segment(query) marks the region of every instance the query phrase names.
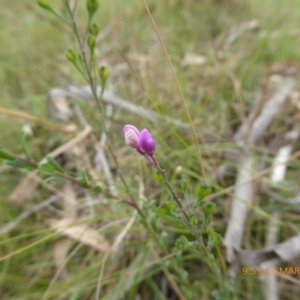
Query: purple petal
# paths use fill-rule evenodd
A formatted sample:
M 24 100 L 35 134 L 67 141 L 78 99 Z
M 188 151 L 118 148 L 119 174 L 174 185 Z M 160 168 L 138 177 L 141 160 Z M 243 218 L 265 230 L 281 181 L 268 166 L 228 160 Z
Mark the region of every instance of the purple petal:
M 135 126 L 127 124 L 127 126 L 126 124 L 123 128 L 123 133 L 124 135 L 126 131 L 130 129 L 134 131 L 136 131 L 134 132 L 138 135 L 136 136 L 139 136 L 140 132 Z
M 132 125 L 125 125 L 123 128 L 123 132 L 125 139 L 126 144 L 134 148 L 138 151 L 139 151 L 138 143 L 138 139 L 140 134 L 139 130 L 134 126 Z
M 140 133 L 138 140 L 138 145 L 141 151 L 147 155 L 150 156 L 152 156 L 155 150 L 155 142 L 151 134 L 147 129 L 143 129 Z

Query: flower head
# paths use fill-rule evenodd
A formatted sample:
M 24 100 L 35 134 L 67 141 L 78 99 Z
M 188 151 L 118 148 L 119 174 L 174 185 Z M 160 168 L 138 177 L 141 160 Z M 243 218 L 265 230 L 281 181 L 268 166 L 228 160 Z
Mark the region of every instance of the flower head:
M 152 156 L 155 150 L 155 141 L 151 134 L 147 129 L 143 129 L 140 133 L 138 139 L 138 146 L 143 153 L 149 156 Z
M 144 154 L 149 161 L 149 157 L 152 157 L 155 150 L 155 143 L 154 139 L 151 134 L 147 129 L 144 129 L 140 132 L 135 126 L 131 125 L 128 124 L 123 127 L 123 132 L 125 139 L 126 144 L 134 148 L 138 152 L 143 156 Z M 151 158 L 149 162 L 153 163 Z

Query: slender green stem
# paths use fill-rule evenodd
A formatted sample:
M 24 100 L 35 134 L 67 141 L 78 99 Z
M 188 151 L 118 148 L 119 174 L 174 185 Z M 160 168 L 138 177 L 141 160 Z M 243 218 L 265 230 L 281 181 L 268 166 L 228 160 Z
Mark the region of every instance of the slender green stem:
M 201 226 L 200 232 L 195 228 L 191 227 L 189 223 L 189 218 L 187 213 L 181 203 L 181 200 L 177 195 L 170 182 L 169 181 L 165 170 L 161 168 L 157 160 L 152 155 L 152 159 L 157 169 L 160 173 L 164 179 L 164 183 L 167 187 L 176 202 L 181 209 L 184 215 L 186 220 L 186 224 L 189 229 L 193 234 L 195 237 L 197 241 L 204 251 L 205 254 L 204 259 L 206 263 L 218 280 L 220 285 L 225 293 L 226 297 L 228 297 L 226 288 L 224 282 L 223 277 L 221 273 L 220 268 L 215 259 L 215 258 L 208 247 L 204 242 L 202 236 L 203 230 L 203 226 Z

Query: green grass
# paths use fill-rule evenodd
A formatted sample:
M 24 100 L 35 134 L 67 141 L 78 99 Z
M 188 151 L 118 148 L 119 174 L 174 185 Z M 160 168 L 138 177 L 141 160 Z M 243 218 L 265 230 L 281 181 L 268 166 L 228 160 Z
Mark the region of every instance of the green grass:
M 195 126 L 209 130 L 217 138 L 217 143 L 207 144 L 201 142 L 201 135 L 197 136 L 209 183 L 218 191 L 234 183 L 236 173 L 231 174 L 221 182 L 212 180 L 212 174 L 223 161 L 226 150 L 236 148 L 231 138 L 241 123 L 241 111 L 230 73 L 239 80 L 245 115 L 251 111 L 256 93 L 262 88 L 267 99 L 270 93 L 262 87 L 272 72 L 297 74 L 300 64 L 300 8 L 298 0 L 198 1 L 169 0 L 165 1 L 152 0 L 147 2 L 176 72 Z M 85 85 L 84 81 L 65 57 L 65 52 L 75 47 L 74 38 L 69 30 L 55 18 L 29 0 L 17 1 L 3 0 L 0 12 L 0 84 L 0 107 L 23 112 L 64 125 L 62 121 L 50 119 L 47 92 L 54 87 L 62 88 L 70 84 L 78 86 Z M 59 200 L 49 208 L 44 209 L 23 220 L 11 231 L 1 236 L 0 249 L 0 298 L 9 300 L 24 299 L 32 300 L 49 299 L 94 299 L 104 255 L 74 241 L 68 250 L 67 275 L 55 277 L 56 271 L 53 249 L 63 238 L 49 227 L 49 220 L 62 218 L 64 201 Z M 142 2 L 137 0 L 101 1 L 95 20 L 101 29 L 108 27 L 108 33 L 97 47 L 100 64 L 108 63 L 111 73 L 110 84 L 114 86 L 116 94 L 127 100 L 183 122 L 189 121 L 177 87 L 163 51 Z M 158 204 L 169 197 L 154 179 L 153 170 L 148 162 L 124 145 L 121 129 L 127 123 L 151 129 L 157 144 L 156 157 L 168 173 L 171 182 L 180 194 L 180 178 L 183 173 L 188 176 L 191 191 L 204 180 L 192 134 L 180 131 L 170 123 L 165 127 L 114 108 L 111 138 L 120 169 L 133 195 L 147 203 L 154 198 Z M 160 286 L 165 261 L 173 262 L 169 258 L 147 267 L 151 237 L 137 221 L 127 235 L 122 245 L 122 251 L 106 261 L 102 283 L 102 299 L 134 299 L 139 293 L 143 300 L 155 299 L 148 293 L 157 295 L 157 299 L 165 299 Z M 270 214 L 273 209 L 282 210 L 280 239 L 284 240 L 299 232 L 298 214 L 292 207 L 273 200 L 267 177 L 257 181 L 265 186 L 264 194 L 258 195 L 246 225 L 244 244 L 248 249 L 260 249 L 264 244 L 267 219 L 260 211 Z M 34 133 L 28 140 L 30 153 L 38 160 L 71 137 L 43 125 L 8 115 L 0 114 L 0 145 L 13 153 L 21 154 L 22 125 L 29 123 Z M 111 199 L 95 204 L 95 216 L 91 216 L 87 203 L 87 192 L 81 191 L 76 198 L 79 203 L 78 218 L 104 235 L 109 242 L 113 242 L 132 215 L 133 210 Z M 51 195 L 48 189 L 41 186 L 26 202 L 17 204 L 10 201 L 9 196 L 26 173 L 3 165 L 0 168 L 0 228 Z M 213 299 L 211 293 L 218 285 L 200 259 L 191 254 L 186 256 L 183 263 L 190 279 L 199 292 L 194 299 Z M 275 151 L 268 151 L 267 158 L 257 150 L 265 149 L 271 139 L 289 130 L 291 124 L 286 122 L 293 114 L 295 122 L 291 125 L 299 124 L 299 112 L 289 106 L 276 120 L 266 133 L 262 142 L 254 151 L 257 159 L 271 165 Z M 262 299 L 262 291 L 257 277 L 239 275 L 235 283 L 239 299 Z M 224 235 L 228 213 L 228 194 L 216 198 L 217 210 L 214 217 L 217 231 Z M 94 103 L 78 103 L 97 136 L 101 133 L 99 126 L 99 113 Z M 260 23 L 257 29 L 245 32 L 226 49 L 226 42 L 231 30 L 254 18 Z M 287 186 L 297 190 L 300 165 L 294 161 L 289 164 L 287 175 Z M 182 66 L 182 61 L 186 52 L 206 56 L 207 62 L 203 65 Z M 159 229 L 169 232 L 171 244 L 185 229 L 159 220 Z M 298 299 L 296 287 L 292 289 L 281 279 L 280 299 Z M 79 1 L 77 17 L 81 30 L 86 19 L 85 1 Z M 83 159 L 73 156 L 70 163 L 66 157 L 59 158 L 73 166 L 80 165 Z M 116 175 L 115 182 L 120 194 L 125 195 L 122 183 Z M 88 143 L 86 148 L 92 162 L 94 151 Z M 55 0 L 53 5 L 61 11 L 61 1 Z M 284 196 L 286 192 L 284 187 L 279 188 L 279 194 Z M 109 161 L 115 170 L 113 159 L 109 156 Z M 183 278 L 179 285 L 184 290 Z M 55 185 L 60 191 L 64 185 Z M 104 175 L 100 174 L 101 180 L 105 183 Z M 75 116 L 72 121 L 79 124 Z

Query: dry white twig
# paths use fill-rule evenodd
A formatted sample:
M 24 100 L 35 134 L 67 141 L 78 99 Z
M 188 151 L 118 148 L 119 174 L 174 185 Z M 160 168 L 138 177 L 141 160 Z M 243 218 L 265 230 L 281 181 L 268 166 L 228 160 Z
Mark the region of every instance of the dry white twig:
M 235 42 L 238 38 L 239 37 L 245 33 L 246 31 L 250 31 L 255 29 L 259 27 L 259 21 L 254 19 L 255 20 L 252 20 L 242 23 L 237 29 L 235 28 L 231 30 L 230 34 L 227 39 L 225 48 L 228 48 L 228 46 Z
M 285 137 L 289 142 L 288 144 L 281 147 L 278 152 L 274 160 L 273 165 L 273 170 L 272 174 L 271 179 L 273 183 L 278 183 L 283 181 L 285 177 L 286 170 L 287 164 L 288 159 L 292 152 L 294 144 L 295 141 L 299 139 L 300 132 L 298 128 L 287 133 Z
M 292 152 L 294 142 L 299 138 L 299 129 L 294 129 L 286 134 L 285 137 L 289 142 L 289 144 L 282 146 L 279 150 L 274 160 L 273 165 L 273 170 L 271 176 L 271 182 L 274 184 L 284 181 L 286 172 L 287 162 L 289 157 Z M 267 272 L 268 268 L 276 267 L 278 262 L 277 258 L 268 260 L 261 264 L 261 268 L 263 272 L 260 278 L 265 297 L 266 300 L 275 300 L 279 299 L 278 293 L 277 282 L 277 278 L 276 274 L 271 274 Z M 278 225 L 280 217 L 280 213 L 277 211 L 272 214 L 273 218 L 269 219 L 268 229 L 266 237 L 266 241 L 265 248 L 269 248 L 275 245 L 278 241 L 279 231 L 279 227 Z
M 291 77 L 285 77 L 287 78 L 282 78 L 282 82 L 279 88 L 275 94 L 264 105 L 259 115 L 254 121 L 248 133 L 246 126 L 238 132 L 240 133 L 234 137 L 236 141 L 244 141 L 247 139 L 253 143 L 257 143 L 271 122 L 274 117 L 279 113 L 283 105 L 292 91 L 294 86 L 295 80 Z
M 102 147 L 97 143 L 95 143 L 94 148 L 96 152 L 96 154 L 94 160 L 97 172 L 100 173 L 102 169 L 106 177 L 108 184 L 110 193 L 114 195 L 117 195 L 117 191 L 115 186 L 114 183 L 113 177 L 104 151 Z M 83 126 L 87 126 L 88 124 L 79 107 L 75 105 L 74 108 L 73 108 L 80 121 Z M 112 115 L 112 107 L 111 105 L 107 105 L 106 110 L 106 130 L 109 131 L 110 127 L 110 119 Z M 107 137 L 105 132 L 103 132 L 100 139 L 100 143 L 102 146 L 106 144 Z M 93 140 L 97 141 L 97 139 L 94 134 L 90 136 L 94 139 Z
M 143 117 L 153 122 L 161 121 L 163 123 L 170 123 L 187 132 L 191 131 L 190 125 L 173 118 L 165 116 L 162 116 L 150 110 L 138 105 L 136 105 L 117 96 L 110 91 L 104 91 L 103 98 L 103 102 L 107 104 L 111 104 L 125 110 L 137 115 L 140 117 Z M 74 99 L 79 99 L 92 100 L 93 98 L 92 93 L 89 86 L 81 87 L 70 86 L 65 89 L 55 88 L 51 89 L 49 93 L 50 97 L 57 97 L 61 96 L 68 97 Z M 207 141 L 215 141 L 216 139 L 214 135 L 205 128 L 196 128 L 196 131 L 202 134 Z M 101 90 L 99 86 L 97 91 L 99 95 Z
M 236 251 L 237 256 L 242 263 L 249 267 L 254 267 L 261 266 L 262 263 L 272 260 L 277 263 L 288 262 L 299 257 L 300 255 L 300 234 L 299 234 L 281 243 L 275 245 L 266 249 L 258 250 L 246 250 L 240 249 Z
M 267 300 L 279 300 L 278 294 L 277 281 L 276 274 L 270 274 L 267 272 L 268 268 L 276 267 L 277 259 L 273 259 L 261 264 L 262 275 L 261 273 L 260 279 L 262 283 L 262 288 L 264 292 L 265 298 Z M 279 225 L 278 227 L 280 216 L 280 212 L 276 211 L 272 214 L 272 218 L 268 221 L 267 232 L 266 237 L 265 248 L 269 248 L 273 246 L 278 242 L 279 232 Z
M 95 148 L 97 152 L 97 153 L 94 159 L 97 171 L 99 172 L 102 168 L 107 180 L 108 185 L 110 193 L 116 196 L 118 194 L 114 182 L 110 167 L 104 151 L 103 148 L 96 144 Z M 105 127 L 108 133 L 110 129 L 110 119 L 112 115 L 113 108 L 111 104 L 106 105 L 106 122 Z M 107 133 L 103 131 L 100 140 L 100 144 L 104 146 L 107 140 Z
M 230 270 L 230 275 L 233 276 L 235 275 L 236 263 L 235 255 L 234 253 L 235 249 L 240 249 L 242 241 L 244 230 L 244 225 L 246 220 L 249 207 L 252 201 L 252 194 L 253 192 L 252 185 L 253 159 L 252 155 L 249 154 L 244 156 L 240 164 L 240 167 L 236 182 L 236 187 L 234 192 L 234 196 L 232 201 L 231 208 L 230 216 L 227 227 L 224 239 L 224 245 L 226 248 L 226 254 L 227 260 L 231 267 Z

